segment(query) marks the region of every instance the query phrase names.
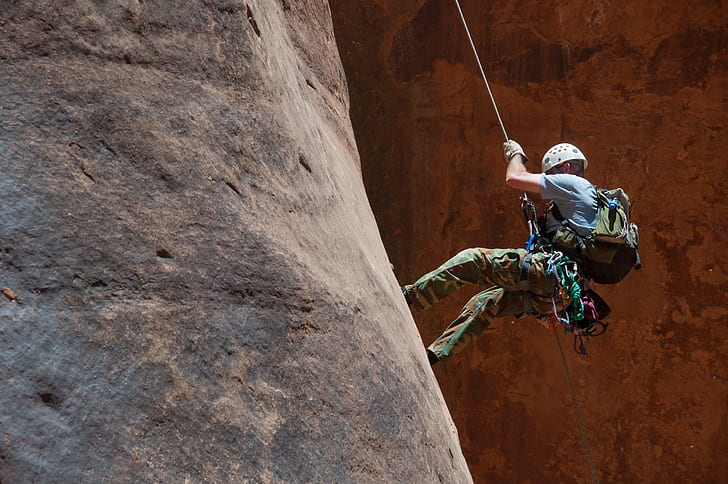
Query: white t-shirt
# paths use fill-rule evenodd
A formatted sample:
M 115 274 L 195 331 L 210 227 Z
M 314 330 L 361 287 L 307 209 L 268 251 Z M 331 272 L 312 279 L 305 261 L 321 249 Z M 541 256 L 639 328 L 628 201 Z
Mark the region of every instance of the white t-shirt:
M 555 174 L 551 175 L 541 174 L 541 195 L 544 199 L 553 200 L 562 216 L 569 221 L 570 226 L 580 235 L 585 236 L 589 235 L 596 224 L 598 212 L 598 201 L 596 187 L 584 178 L 570 174 Z M 561 226 L 561 222 L 557 220 L 552 216 L 548 216 L 546 223 L 546 229 L 547 233 L 557 230 Z

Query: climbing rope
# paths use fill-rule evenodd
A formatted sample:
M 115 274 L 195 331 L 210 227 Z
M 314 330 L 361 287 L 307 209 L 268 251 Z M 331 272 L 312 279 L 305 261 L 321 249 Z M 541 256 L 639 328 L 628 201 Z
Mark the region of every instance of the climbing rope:
M 569 370 L 558 336 L 554 330 L 554 333 L 564 366 L 571 395 L 576 409 L 583 440 L 595 484 L 600 484 L 596 468 L 587 437 L 580 404 L 573 386 Z M 509 140 L 506 130 L 498 109 L 488 81 L 460 4 L 459 0 L 455 0 L 456 5 L 467 36 L 496 115 L 505 141 Z M 572 277 L 568 269 L 564 270 L 562 265 L 562 269 L 554 269 L 561 274 L 557 277 L 565 276 L 564 280 L 570 292 L 572 303 L 581 304 L 581 295 L 580 288 L 575 282 L 575 277 Z M 527 219 L 530 235 L 527 248 L 531 249 L 531 244 L 538 235 L 533 226 L 528 222 L 530 213 L 527 213 Z M 521 202 L 524 213 L 531 210 L 532 204 L 524 191 L 521 197 Z M 576 316 L 583 320 L 584 308 L 581 306 L 576 309 Z M 555 302 L 554 303 L 554 314 L 558 314 Z
M 593 479 L 595 484 L 599 484 L 599 478 L 595 463 L 587 435 L 580 403 L 573 385 L 572 380 L 561 344 L 557 332 L 553 331 L 566 373 L 568 386 L 571 394 L 572 400 L 576 409 L 578 419 L 583 442 L 589 463 Z
M 460 4 L 459 0 L 455 0 L 456 5 L 466 34 L 474 55 L 495 113 L 505 141 L 509 140 L 507 133 L 487 78 L 478 53 L 472 37 L 466 20 Z M 528 197 L 526 192 L 522 192 L 521 198 L 523 207 L 524 200 L 528 202 Z M 529 224 L 529 230 L 533 236 L 532 228 Z
M 509 139 L 499 112 L 487 78 L 474 43 L 460 4 L 459 0 L 455 0 L 464 28 L 474 54 L 488 93 L 504 137 L 506 142 Z

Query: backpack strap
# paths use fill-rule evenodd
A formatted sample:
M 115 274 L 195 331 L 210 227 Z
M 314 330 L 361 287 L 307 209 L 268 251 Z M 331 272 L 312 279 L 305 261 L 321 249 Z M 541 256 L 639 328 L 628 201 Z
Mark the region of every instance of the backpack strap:
M 591 236 L 584 236 L 580 235 L 574 226 L 561 214 L 559 208 L 554 202 L 548 210 L 556 220 L 560 222 L 561 226 L 565 228 L 571 232 L 576 236 L 578 243 L 577 249 L 581 249 L 584 245 L 584 241 L 589 240 Z

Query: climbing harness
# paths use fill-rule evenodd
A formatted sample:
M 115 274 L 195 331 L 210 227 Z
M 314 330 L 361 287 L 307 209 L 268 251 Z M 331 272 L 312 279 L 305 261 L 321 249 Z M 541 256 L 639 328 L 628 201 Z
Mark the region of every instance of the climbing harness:
M 530 271 L 531 256 L 542 243 L 543 238 L 539 233 L 534 203 L 527 197 L 527 192 L 523 192 L 520 198 L 522 208 L 529 230 L 529 238 L 527 244 L 528 254 L 521 269 L 519 280 L 519 288 L 523 294 L 528 294 L 528 275 Z M 585 449 L 588 458 L 593 479 L 595 484 L 599 484 L 599 479 L 587 436 L 580 404 L 576 394 L 566 360 L 556 330 L 554 334 L 559 349 L 566 373 L 567 381 L 576 410 Z M 581 289 L 576 281 L 576 265 L 572 261 L 573 267 L 562 254 L 559 259 L 555 259 L 552 268 L 557 278 L 561 278 L 564 284 L 559 285 L 574 293 L 569 294 L 572 299 L 572 304 L 577 300 L 581 303 L 581 292 L 577 293 L 575 288 Z M 495 101 L 459 1 L 455 0 L 456 5 L 467 36 L 499 123 L 505 142 L 509 139 Z M 584 309 L 582 304 L 580 312 L 574 313 L 572 309 L 569 321 L 580 314 L 583 320 Z M 529 296 L 524 298 L 527 304 L 531 303 Z M 554 314 L 560 314 L 556 309 L 556 303 L 554 302 Z
M 574 334 L 574 350 L 582 356 L 587 356 L 586 348 L 584 343 L 589 337 L 602 335 L 608 326 L 599 320 L 600 314 L 595 309 L 588 319 L 585 314 L 584 298 L 578 264 L 566 256 L 563 252 L 556 250 L 550 240 L 541 235 L 539 222 L 537 218 L 535 204 L 529 199 L 521 196 L 520 201 L 525 221 L 529 231 L 529 237 L 526 243 L 526 249 L 529 254 L 524 261 L 524 267 L 530 264 L 530 254 L 539 251 L 551 254 L 547 263 L 546 274 L 552 276 L 554 280 L 554 290 L 551 297 L 552 303 L 552 323 L 546 326 L 553 328 L 553 322 L 558 322 L 564 328 L 564 332 Z M 568 299 L 571 303 L 566 309 L 558 310 L 558 304 Z M 526 312 L 531 312 L 528 308 L 532 307 L 530 300 L 525 297 L 524 306 Z M 527 287 L 523 287 L 519 283 L 519 290 L 526 296 Z
M 521 265 L 518 284 L 518 288 L 522 297 L 524 309 L 527 314 L 533 314 L 534 312 L 533 300 L 529 291 L 529 277 L 533 253 L 529 252 L 524 259 Z

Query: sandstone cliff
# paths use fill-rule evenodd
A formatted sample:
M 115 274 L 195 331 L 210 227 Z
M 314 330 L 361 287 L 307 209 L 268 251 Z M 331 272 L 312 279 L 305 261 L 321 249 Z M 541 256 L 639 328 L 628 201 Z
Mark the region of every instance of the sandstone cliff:
M 635 201 L 635 217 L 642 229 L 641 251 L 645 268 L 615 287 L 599 288 L 613 308 L 609 333 L 588 343 L 589 358 L 581 358 L 570 351 L 571 340 L 561 336 L 601 482 L 723 482 L 728 472 L 728 333 L 726 236 L 725 161 L 728 75 L 725 1 L 653 2 L 556 0 L 543 2 L 461 0 L 510 136 L 522 143 L 536 168 L 546 148 L 563 140 L 580 145 L 591 161 L 588 177 L 599 186 L 623 186 Z M 522 246 L 526 237 L 516 193 L 503 185 L 502 138 L 453 0 L 331 0 L 336 33 L 349 84 L 354 125 L 367 189 L 387 250 L 402 284 L 412 281 L 461 249 L 473 246 L 498 247 Z M 563 366 L 553 335 L 532 320 L 500 322 L 456 360 L 435 369 L 458 428 L 466 457 L 476 482 L 591 482 L 591 476 Z M 472 291 L 465 291 L 454 301 L 415 316 L 426 344 L 432 341 L 452 319 Z
M 347 89 L 334 38 L 328 4 L 320 0 L 36 1 L 4 1 L 0 10 L 0 167 L 0 287 L 0 482 L 472 482 L 456 434 L 412 319 L 400 295 L 365 194 L 348 108 Z

